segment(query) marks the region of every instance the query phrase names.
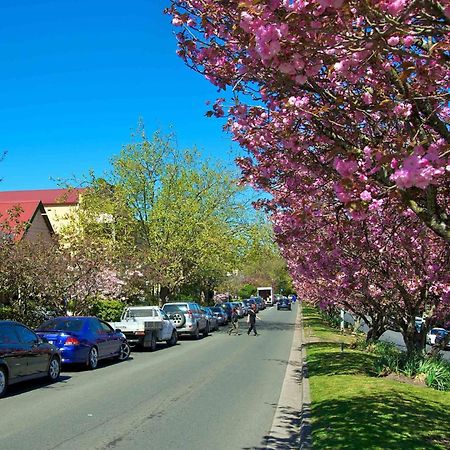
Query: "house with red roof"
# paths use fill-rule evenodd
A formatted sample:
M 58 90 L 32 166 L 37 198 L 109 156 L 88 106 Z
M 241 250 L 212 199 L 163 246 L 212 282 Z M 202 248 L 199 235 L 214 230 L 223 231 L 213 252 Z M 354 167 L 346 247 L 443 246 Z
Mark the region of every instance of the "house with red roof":
M 0 204 L 7 206 L 18 205 L 27 211 L 26 217 L 30 216 L 28 208 L 32 208 L 31 204 L 34 202 L 34 206 L 41 202 L 47 220 L 49 221 L 52 231 L 59 233 L 62 227 L 68 223 L 72 214 L 77 210 L 80 200 L 80 195 L 84 189 L 74 188 L 67 189 L 28 190 L 18 191 L 8 191 L 0 192 Z
M 26 240 L 29 241 L 51 241 L 54 233 L 52 226 L 48 218 L 44 207 L 41 201 L 23 201 L 19 204 L 13 201 L 7 202 L 0 201 L 0 237 L 6 237 L 16 241 Z

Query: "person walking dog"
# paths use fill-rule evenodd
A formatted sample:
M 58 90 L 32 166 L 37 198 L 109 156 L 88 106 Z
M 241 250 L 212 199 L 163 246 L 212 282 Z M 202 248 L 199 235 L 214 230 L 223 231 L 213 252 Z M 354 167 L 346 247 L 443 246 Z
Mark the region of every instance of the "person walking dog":
M 258 335 L 257 331 L 256 330 L 256 319 L 257 319 L 261 320 L 257 314 L 256 313 L 256 305 L 252 303 L 252 306 L 248 314 L 248 319 L 249 327 L 247 332 L 248 336 L 253 329 L 254 336 Z

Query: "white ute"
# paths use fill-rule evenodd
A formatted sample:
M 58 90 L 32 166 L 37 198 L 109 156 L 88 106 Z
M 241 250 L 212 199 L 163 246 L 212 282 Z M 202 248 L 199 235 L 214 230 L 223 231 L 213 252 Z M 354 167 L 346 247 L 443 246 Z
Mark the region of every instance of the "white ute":
M 170 346 L 176 345 L 178 338 L 176 328 L 165 312 L 161 310 L 158 306 L 131 306 L 125 308 L 122 314 L 120 322 L 114 322 L 110 323 L 113 328 L 119 330 L 126 336 L 128 343 L 132 346 L 138 345 L 151 351 L 156 349 L 157 342 L 165 341 Z

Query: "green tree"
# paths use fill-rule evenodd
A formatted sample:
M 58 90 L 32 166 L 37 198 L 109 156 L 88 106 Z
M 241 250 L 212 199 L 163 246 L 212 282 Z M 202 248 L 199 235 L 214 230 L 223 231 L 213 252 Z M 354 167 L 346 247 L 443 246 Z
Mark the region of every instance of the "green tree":
M 107 242 L 113 258 L 125 266 L 127 271 L 138 270 L 146 275 L 140 278 L 148 293 L 156 293 L 162 301 L 184 289 L 196 285 L 199 291 L 208 292 L 231 271 L 235 269 L 243 252 L 241 248 L 246 243 L 242 231 L 249 211 L 242 196 L 243 190 L 238 184 L 233 172 L 220 164 L 202 160 L 200 154 L 195 150 L 180 151 L 175 148 L 173 138 L 157 132 L 149 139 L 141 129 L 135 142 L 123 147 L 120 153 L 113 158 L 111 174 L 103 180 L 92 175 L 89 189 L 81 204 L 79 215 L 66 234 L 70 238 L 85 239 L 88 235 L 92 241 Z

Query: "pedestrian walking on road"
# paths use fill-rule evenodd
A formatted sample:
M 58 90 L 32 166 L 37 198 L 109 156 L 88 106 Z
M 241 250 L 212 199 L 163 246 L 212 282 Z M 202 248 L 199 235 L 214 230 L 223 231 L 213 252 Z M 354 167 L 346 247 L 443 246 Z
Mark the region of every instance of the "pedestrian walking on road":
M 229 336 L 230 335 L 233 333 L 237 335 L 239 334 L 239 329 L 238 316 L 236 308 L 233 308 L 231 312 L 231 316 L 230 327 L 228 331 Z
M 257 319 L 261 320 L 257 314 L 256 313 L 256 305 L 252 303 L 252 306 L 248 314 L 247 320 L 249 324 L 249 328 L 247 332 L 248 336 L 252 330 L 255 336 L 258 334 L 256 330 L 256 319 Z

